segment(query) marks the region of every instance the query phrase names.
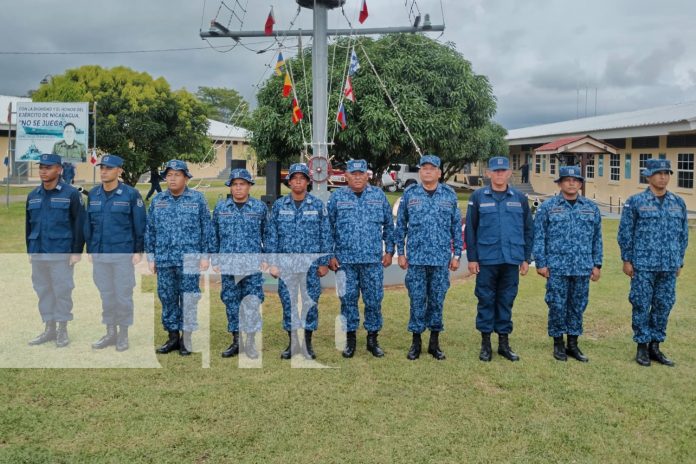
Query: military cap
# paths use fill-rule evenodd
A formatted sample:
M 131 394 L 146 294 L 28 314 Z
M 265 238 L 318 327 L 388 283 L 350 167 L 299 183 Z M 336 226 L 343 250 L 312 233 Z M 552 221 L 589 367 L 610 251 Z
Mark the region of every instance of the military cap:
M 309 169 L 307 165 L 303 163 L 295 163 L 290 166 L 289 171 L 286 177 L 286 180 L 290 180 L 292 176 L 296 173 L 300 173 L 307 177 L 307 179 L 311 181 Z
M 62 161 L 61 156 L 57 154 L 42 154 L 40 158 L 39 159 L 39 164 L 42 165 L 61 165 Z
M 243 168 L 240 168 L 231 170 L 229 178 L 225 183 L 226 186 L 231 186 L 232 182 L 237 179 L 242 179 L 248 182 L 252 185 L 256 184 L 255 183 L 249 171 Z
M 562 166 L 559 171 L 559 175 L 557 179 L 554 180 L 554 182 L 559 183 L 563 178 L 568 177 L 572 177 L 584 182 L 584 178 L 581 173 L 581 168 L 578 166 Z
M 435 155 L 425 155 L 420 158 L 419 162 L 419 166 L 423 166 L 425 164 L 430 164 L 436 167 L 436 168 L 440 168 L 441 164 L 441 161 L 439 157 Z
M 120 156 L 107 154 L 101 158 L 97 166 L 105 166 L 115 168 L 122 167 L 124 161 Z
M 668 172 L 671 174 L 673 174 L 670 161 L 665 159 L 648 159 L 645 163 L 645 167 L 642 174 L 646 177 L 649 177 L 658 172 Z
M 167 173 L 170 169 L 184 172 L 184 173 L 189 179 L 193 177 L 189 171 L 186 162 L 179 160 L 171 160 L 167 162 L 163 171 L 162 170 L 161 176 L 162 178 L 166 177 Z
M 510 169 L 509 165 L 509 161 L 507 157 L 497 156 L 498 157 L 493 157 L 489 159 L 488 164 L 488 169 L 493 171 L 500 170 L 506 170 Z
M 357 159 L 359 160 L 349 160 L 347 163 L 347 172 L 356 172 L 358 171 L 363 172 L 367 172 L 367 163 L 366 161 L 362 159 Z

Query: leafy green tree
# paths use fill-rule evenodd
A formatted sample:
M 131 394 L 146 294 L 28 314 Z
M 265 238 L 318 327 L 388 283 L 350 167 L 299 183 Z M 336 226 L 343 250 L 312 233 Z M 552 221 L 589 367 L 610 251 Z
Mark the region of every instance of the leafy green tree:
M 235 89 L 208 87 L 203 86 L 198 88 L 196 95 L 201 102 L 205 105 L 208 117 L 215 120 L 236 125 L 244 128 L 248 125 L 249 111 L 249 105 L 239 93 Z
M 97 66 L 84 66 L 79 68 L 66 70 L 64 74 L 56 76 L 33 93 L 33 101 L 80 102 L 97 102 L 97 147 L 101 152 L 117 154 L 124 158 L 123 180 L 130 185 L 135 185 L 141 175 L 173 158 L 177 158 L 199 163 L 205 159 L 209 145 L 207 134 L 208 123 L 204 107 L 195 96 L 185 90 L 172 91 L 164 78 L 153 79 L 149 74 L 122 67 L 108 69 Z
M 361 38 L 354 44 L 362 67 L 352 80 L 357 103 L 344 102 L 349 127 L 334 136 L 335 121 L 345 72 L 344 62 L 350 45 L 347 39 L 340 40 L 329 49 L 330 62 L 337 64 L 330 71 L 331 89 L 328 124 L 330 141 L 335 142 L 330 151 L 337 160 L 362 157 L 368 160 L 378 175 L 392 162 L 416 162 L 418 154 L 367 59 L 364 48 L 422 151 L 438 154 L 443 160 L 445 173 L 456 172 L 467 163 L 499 154 L 505 145 L 503 128 L 491 121 L 497 108 L 491 85 L 486 77 L 474 73 L 470 62 L 464 59 L 451 43 L 443 45 L 422 35 L 387 35 L 377 40 Z M 252 116 L 250 128 L 253 133 L 251 144 L 261 159 L 296 160 L 311 137 L 308 116 L 303 122 L 302 128 L 291 123 L 291 97 L 282 98 L 283 76 L 274 76 L 268 79 L 257 95 L 259 104 Z M 304 68 L 300 57 L 285 60 L 294 77 L 296 94 L 305 115 L 311 115 L 311 70 Z M 306 49 L 304 63 L 311 63 L 311 51 Z

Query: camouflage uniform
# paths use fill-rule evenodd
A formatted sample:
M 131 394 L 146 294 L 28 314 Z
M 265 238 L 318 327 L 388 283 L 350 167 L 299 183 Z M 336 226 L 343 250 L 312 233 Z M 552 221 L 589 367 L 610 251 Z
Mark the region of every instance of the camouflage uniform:
M 64 140 L 55 143 L 52 150 L 52 153 L 59 155 L 67 161 L 74 162 L 86 162 L 86 149 L 85 145 L 75 140 L 72 145 L 68 145 Z

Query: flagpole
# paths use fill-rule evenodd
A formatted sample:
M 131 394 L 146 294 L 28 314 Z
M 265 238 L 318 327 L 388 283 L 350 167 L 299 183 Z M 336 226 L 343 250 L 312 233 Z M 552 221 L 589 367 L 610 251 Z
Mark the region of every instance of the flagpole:
M 97 111 L 97 103 L 98 102 L 94 101 L 93 106 L 93 153 L 97 154 L 96 153 L 97 141 L 97 133 L 96 129 L 97 123 L 97 117 L 96 119 L 97 114 L 96 109 Z M 90 162 L 93 166 L 93 186 L 96 185 L 96 165 L 91 162 L 91 153 L 90 155 Z
M 10 200 L 10 175 L 12 163 L 12 115 L 12 102 L 9 103 L 8 110 L 8 140 L 7 161 L 6 192 L 6 207 L 9 208 Z

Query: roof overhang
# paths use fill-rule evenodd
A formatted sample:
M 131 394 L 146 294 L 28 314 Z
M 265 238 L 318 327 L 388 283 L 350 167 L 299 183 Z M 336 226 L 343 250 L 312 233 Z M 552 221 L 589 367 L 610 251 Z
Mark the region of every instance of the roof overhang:
M 617 148 L 603 141 L 588 135 L 576 137 L 560 139 L 542 146 L 533 151 L 537 154 L 549 154 L 549 155 L 566 153 L 569 154 L 581 154 L 585 153 L 592 154 L 603 154 L 601 153 L 618 154 Z

